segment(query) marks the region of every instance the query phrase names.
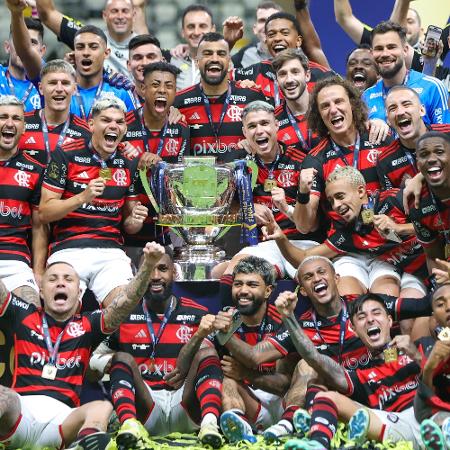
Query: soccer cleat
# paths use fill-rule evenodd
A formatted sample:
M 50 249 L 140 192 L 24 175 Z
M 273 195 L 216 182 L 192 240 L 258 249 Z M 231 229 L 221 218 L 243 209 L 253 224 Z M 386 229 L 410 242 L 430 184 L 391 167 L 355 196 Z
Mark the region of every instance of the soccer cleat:
M 265 430 L 263 434 L 264 440 L 268 443 L 278 442 L 281 438 L 291 434 L 291 431 L 286 428 L 283 424 L 278 423 L 271 426 Z
M 359 445 L 366 441 L 370 422 L 370 418 L 369 413 L 365 408 L 360 408 L 353 414 L 349 421 L 348 426 L 348 430 L 347 439 Z
M 72 444 L 68 449 L 77 450 L 105 450 L 110 441 L 110 435 L 105 432 L 97 432 L 85 436 Z
M 141 423 L 137 419 L 131 418 L 124 421 L 116 437 L 116 442 L 118 450 L 129 450 L 151 448 L 149 444 L 150 439 L 147 431 Z
M 230 443 L 246 440 L 253 443 L 257 441 L 254 435 L 250 425 L 243 419 L 237 414 L 231 411 L 226 411 L 221 415 L 220 420 L 220 426 L 224 435 Z
M 427 450 L 445 450 L 446 448 L 444 437 L 441 429 L 432 419 L 427 419 L 421 422 L 420 429 L 421 437 L 424 445 Z
M 285 450 L 328 450 L 324 445 L 317 441 L 304 438 L 305 439 L 293 439 L 288 441 L 285 445 Z
M 223 441 L 221 434 L 220 434 L 218 425 L 215 423 L 206 423 L 205 425 L 201 426 L 200 430 L 198 434 L 198 438 L 203 445 L 208 445 L 215 449 L 222 447 Z
M 445 444 L 448 450 L 449 448 L 450 450 L 450 417 L 447 417 L 443 422 L 441 428 L 444 439 Z
M 300 436 L 306 436 L 310 429 L 311 421 L 311 417 L 309 413 L 305 410 L 300 408 L 300 409 L 296 410 L 293 416 L 293 422 L 296 432 L 300 434 Z

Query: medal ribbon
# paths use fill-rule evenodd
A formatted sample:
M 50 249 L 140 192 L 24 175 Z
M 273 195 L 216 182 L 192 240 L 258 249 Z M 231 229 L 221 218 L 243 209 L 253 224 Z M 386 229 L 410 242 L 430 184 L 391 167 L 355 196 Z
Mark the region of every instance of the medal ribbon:
M 150 313 L 146 304 L 145 297 L 142 303 L 144 314 L 146 318 L 147 327 L 150 335 L 152 339 L 152 348 L 150 357 L 151 361 L 155 359 L 156 347 L 160 340 L 167 325 L 169 319 L 176 307 L 176 303 L 175 296 L 172 295 L 168 307 L 167 307 L 157 335 L 155 333 Z
M 232 93 L 231 83 L 228 84 L 226 99 L 223 104 L 219 122 L 217 127 L 214 126 L 212 115 L 210 102 L 209 99 L 204 92 L 200 83 L 200 89 L 202 97 L 203 97 L 204 105 L 208 119 L 210 125 L 216 140 L 216 144 L 218 144 L 219 136 L 219 132 L 222 125 L 230 102 L 230 98 Z
M 146 127 L 143 112 L 143 108 L 141 108 L 138 113 L 140 117 L 141 123 L 141 129 L 143 134 L 144 142 L 145 152 L 149 153 L 151 152 L 149 144 L 149 134 Z M 161 155 L 163 148 L 165 136 L 168 125 L 168 121 L 167 118 L 165 122 L 159 133 L 159 141 L 156 153 L 159 157 Z
M 341 298 L 342 307 L 338 318 L 340 323 L 339 340 L 339 348 L 338 361 L 340 365 L 342 362 L 342 358 L 343 348 L 345 337 L 346 325 L 348 318 L 348 314 L 347 307 L 344 301 Z M 321 333 L 317 322 L 316 313 L 314 309 L 312 309 L 312 318 L 316 331 L 320 337 L 323 343 L 327 344 Z
M 29 83 L 21 99 L 20 98 L 21 102 L 25 104 L 27 100 L 30 95 L 34 85 L 32 84 L 34 83 L 30 82 Z M 5 74 L 7 79 L 9 90 L 11 95 L 13 95 L 17 97 L 15 93 L 15 88 L 13 83 L 11 79 L 11 76 L 8 70 L 7 70 Z
M 44 312 L 42 315 L 42 329 L 44 336 L 45 343 L 49 353 L 49 364 L 55 367 L 58 352 L 61 341 L 64 334 L 66 330 L 72 321 L 72 319 L 68 322 L 62 331 L 60 332 L 54 345 L 53 344 L 50 335 L 48 323 Z
M 258 328 L 257 339 L 257 343 L 258 343 L 262 340 L 267 321 L 267 312 L 263 319 Z M 240 337 L 243 342 L 246 342 L 246 335 L 244 331 L 243 326 L 241 325 L 238 330 Z
M 359 163 L 360 141 L 360 137 L 358 132 L 355 142 L 354 146 L 353 159 L 353 164 L 352 164 L 355 169 L 358 169 Z M 342 150 L 334 141 L 330 138 L 331 143 L 333 148 L 338 155 L 344 162 L 347 166 L 350 166 L 347 159 Z
M 45 117 L 44 110 L 41 110 L 40 113 L 41 123 L 44 140 L 45 149 L 47 157 L 47 162 L 50 162 L 51 151 L 48 133 L 48 126 Z M 69 126 L 70 120 L 70 113 L 67 119 L 62 130 L 59 135 L 55 148 L 61 147 Z
M 103 80 L 102 80 L 97 87 L 96 93 L 90 108 L 89 107 L 88 114 L 86 114 L 86 113 L 81 95 L 77 88 L 75 92 L 75 98 L 80 110 L 81 116 L 84 120 L 88 120 L 92 107 L 92 106 L 95 102 L 100 96 L 103 88 Z
M 303 149 L 307 152 L 309 152 L 311 148 L 310 144 L 311 142 L 311 131 L 308 127 L 308 144 L 304 138 L 297 121 L 293 115 L 290 111 L 287 105 L 286 106 L 286 112 L 292 127 L 293 127 L 298 139 L 300 142 Z

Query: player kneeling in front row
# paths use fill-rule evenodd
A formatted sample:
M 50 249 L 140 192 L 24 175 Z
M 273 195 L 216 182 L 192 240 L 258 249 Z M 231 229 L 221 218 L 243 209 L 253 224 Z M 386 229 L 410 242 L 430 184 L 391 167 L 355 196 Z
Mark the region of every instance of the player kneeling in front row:
M 34 450 L 62 448 L 77 439 L 76 448 L 95 450 L 103 450 L 110 440 L 105 431 L 112 408 L 111 403 L 104 401 L 94 401 L 80 406 L 80 396 L 83 380 L 92 350 L 103 340 L 117 329 L 120 323 L 134 308 L 145 292 L 149 274 L 165 249 L 154 243 L 148 243 L 144 249 L 144 260 L 137 275 L 125 286 L 105 309 L 80 315 L 81 298 L 80 279 L 71 265 L 66 262 L 56 262 L 48 266 L 43 276 L 40 292 L 44 305 L 42 309 L 28 303 L 7 290 L 0 280 L 0 329 L 10 329 L 14 335 L 16 364 L 12 389 L 0 385 L 0 444 L 9 449 L 29 449 Z
M 111 361 L 110 370 L 112 400 L 121 425 L 116 441 L 119 448 L 127 449 L 140 448 L 148 442 L 148 435 L 161 436 L 176 432 L 190 433 L 199 430 L 199 440 L 218 449 L 222 444 L 222 438 L 218 430 L 218 422 L 222 401 L 222 382 L 223 376 L 218 356 L 211 343 L 205 341 L 188 365 L 186 373 L 177 370 L 177 358 L 182 356 L 184 351 L 189 351 L 188 343 L 203 339 L 213 331 L 214 316 L 208 314 L 206 308 L 187 298 L 178 298 L 171 292 L 175 273 L 172 258 L 166 253 L 161 258 L 148 278 L 148 289 L 136 310 L 130 314 L 118 331 L 108 339 L 107 344 L 115 353 Z

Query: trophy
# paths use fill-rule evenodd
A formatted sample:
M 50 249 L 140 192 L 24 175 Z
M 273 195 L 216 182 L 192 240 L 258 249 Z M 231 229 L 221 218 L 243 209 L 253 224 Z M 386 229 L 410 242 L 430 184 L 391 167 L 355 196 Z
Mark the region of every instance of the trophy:
M 161 162 L 152 170 L 151 183 L 146 183 L 141 170 L 141 177 L 146 191 L 158 215 L 158 225 L 167 226 L 185 241 L 185 245 L 174 250 L 174 261 L 180 266 L 184 281 L 197 281 L 214 279 L 212 270 L 217 264 L 226 260 L 224 251 L 214 243 L 234 226 L 241 226 L 243 216 L 241 195 L 241 210 L 232 211 L 232 203 L 240 181 L 237 175 L 237 163 L 215 164 L 215 157 L 185 157 L 182 163 L 172 164 Z M 252 205 L 251 181 L 249 187 L 250 201 Z M 246 162 L 240 161 L 242 167 L 246 167 Z

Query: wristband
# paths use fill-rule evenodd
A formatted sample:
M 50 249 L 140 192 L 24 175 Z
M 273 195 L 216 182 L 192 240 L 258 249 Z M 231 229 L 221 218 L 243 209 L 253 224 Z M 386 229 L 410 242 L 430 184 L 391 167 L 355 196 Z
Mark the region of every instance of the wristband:
M 295 209 L 294 206 L 290 205 L 289 204 L 286 212 L 286 216 L 291 217 L 293 214 Z
M 297 194 L 297 199 L 298 203 L 303 204 L 308 204 L 310 200 L 310 192 L 306 193 L 301 193 L 300 190 Z

